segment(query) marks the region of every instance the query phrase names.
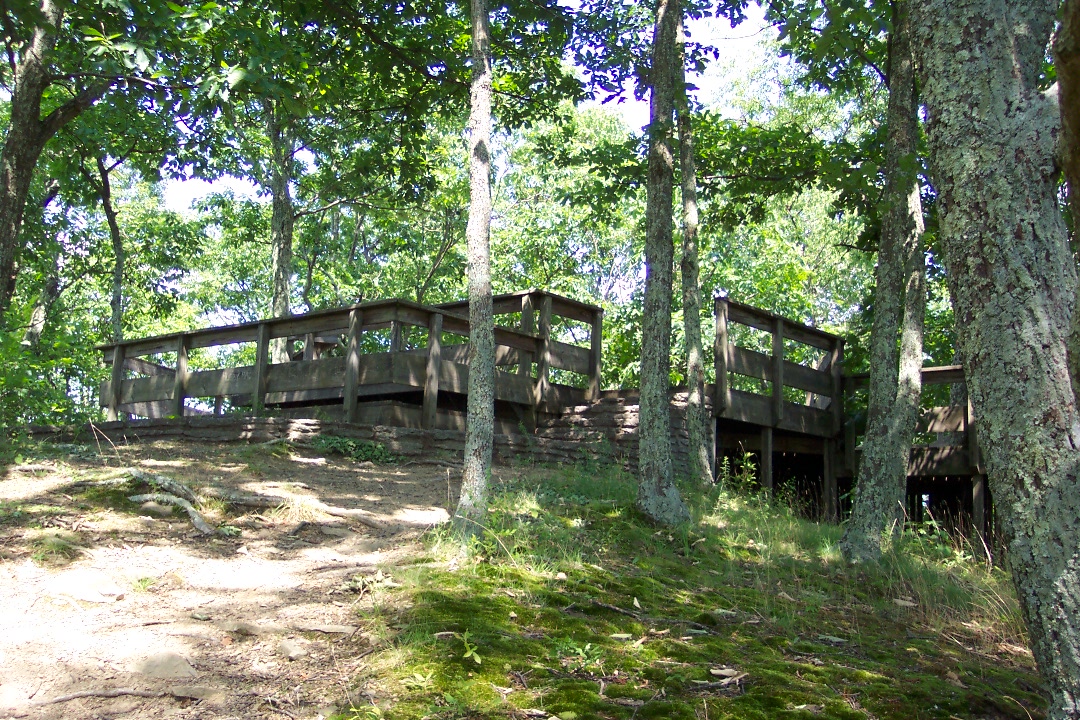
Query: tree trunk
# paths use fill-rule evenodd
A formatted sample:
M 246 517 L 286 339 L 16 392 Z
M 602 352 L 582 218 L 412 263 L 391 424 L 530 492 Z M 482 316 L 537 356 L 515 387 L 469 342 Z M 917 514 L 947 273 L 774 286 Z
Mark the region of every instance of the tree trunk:
M 490 183 L 491 161 L 490 147 L 492 78 L 489 21 L 486 0 L 471 0 L 473 70 L 469 129 L 470 199 L 467 232 L 467 267 L 470 328 L 467 420 L 461 493 L 454 519 L 455 532 L 461 539 L 478 534 L 487 512 L 488 477 L 492 458 L 494 422 L 494 338 L 493 307 L 490 268 L 490 225 L 492 204 Z
M 1067 364 L 1067 344 L 1076 288 L 1076 274 L 1056 196 L 1056 147 L 1060 118 L 1052 96 L 1039 93 L 1040 71 L 1058 5 L 1057 0 L 915 0 L 914 25 L 926 113 L 932 173 L 941 208 L 939 233 L 955 307 L 960 347 L 990 483 L 1034 657 L 1050 690 L 1050 720 L 1080 717 L 1080 471 L 1080 422 Z
M 88 88 L 54 109 L 45 118 L 41 117 L 42 98 L 51 81 L 47 57 L 53 49 L 63 12 L 54 0 L 42 0 L 40 8 L 44 24 L 35 28 L 30 40 L 19 52 L 14 74 L 14 89 L 10 101 L 10 119 L 3 149 L 0 153 L 0 322 L 1 324 L 14 296 L 20 252 L 19 234 L 35 165 L 46 143 L 61 128 L 98 100 L 110 85 L 102 83 Z
M 677 91 L 677 124 L 680 146 L 680 155 L 683 227 L 681 267 L 685 349 L 687 358 L 687 375 L 688 397 L 686 415 L 689 450 L 689 469 L 692 481 L 710 485 L 713 478 L 713 451 L 709 429 L 710 418 L 705 405 L 705 363 L 701 334 L 701 301 L 698 241 L 698 216 L 696 174 L 692 125 L 685 81 L 685 38 L 680 17 L 677 33 L 678 44 Z
M 656 12 L 650 82 L 651 86 L 645 246 L 646 276 L 642 329 L 641 378 L 639 433 L 639 483 L 637 499 L 638 508 L 653 522 L 670 525 L 689 519 L 689 513 L 673 480 L 670 440 L 669 376 L 673 259 L 672 214 L 674 163 L 672 148 L 676 44 L 679 9 L 677 0 L 660 0 Z
M 56 239 L 56 251 L 53 256 L 50 270 L 44 281 L 42 288 L 31 312 L 30 320 L 24 333 L 21 343 L 32 351 L 37 349 L 47 321 L 49 312 L 61 293 L 60 271 L 63 246 Z M 54 178 L 48 185 L 43 204 L 43 211 L 47 211 L 49 206 L 59 193 L 59 184 Z
M 1061 159 L 1068 190 L 1068 197 L 1073 229 L 1074 241 L 1080 230 L 1080 0 L 1065 0 L 1062 9 L 1062 21 L 1054 37 L 1053 54 L 1058 86 L 1061 123 Z M 1069 362 L 1074 394 L 1080 394 L 1080 310 L 1080 292 L 1078 292 L 1073 314 L 1069 343 Z
M 878 557 L 888 539 L 903 528 L 908 465 L 921 394 L 922 340 L 925 305 L 925 262 L 921 239 L 924 228 L 919 185 L 915 172 L 919 133 L 914 65 L 911 44 L 910 6 L 907 0 L 893 2 L 893 24 L 890 42 L 889 101 L 887 110 L 886 185 L 877 268 L 871 347 L 868 423 L 860 460 L 852 515 L 845 528 L 840 548 L 849 561 L 864 561 Z
M 267 127 L 271 148 L 271 193 L 272 205 L 271 228 L 272 276 L 272 317 L 286 317 L 291 314 L 290 297 L 290 285 L 292 270 L 292 253 L 295 213 L 289 185 L 291 178 L 291 167 L 295 150 L 295 143 L 288 121 L 278 116 L 281 112 L 271 100 L 264 104 L 267 116 Z M 287 338 L 276 338 L 271 343 L 271 363 L 289 362 Z
M 125 252 L 116 210 L 112 202 L 110 172 L 103 159 L 98 157 L 97 164 L 100 183 L 99 190 L 103 211 L 106 217 L 114 254 L 114 261 L 111 297 L 111 326 L 113 342 L 120 342 L 123 338 L 123 281 L 125 261 Z

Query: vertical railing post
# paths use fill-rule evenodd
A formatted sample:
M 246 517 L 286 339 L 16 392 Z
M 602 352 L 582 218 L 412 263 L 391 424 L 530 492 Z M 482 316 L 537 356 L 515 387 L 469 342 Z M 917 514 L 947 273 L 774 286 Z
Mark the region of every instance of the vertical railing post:
M 975 554 L 985 554 L 985 547 L 989 545 L 986 537 L 987 533 L 986 512 L 986 479 L 984 475 L 972 475 L 972 504 L 973 508 L 972 521 L 975 538 Z
M 835 457 L 835 450 L 836 444 L 834 439 L 826 438 L 823 442 L 823 503 L 824 519 L 828 522 L 838 522 L 838 490 Z
M 400 352 L 402 349 L 402 323 L 398 320 L 391 320 L 390 352 Z
M 598 309 L 593 312 L 593 317 L 590 338 L 589 384 L 586 399 L 594 401 L 599 400 L 601 395 L 602 349 L 603 336 L 602 332 L 603 324 L 603 310 Z
M 426 373 L 422 406 L 422 428 L 427 429 L 433 429 L 436 423 L 437 413 L 437 406 L 441 365 L 441 337 L 443 318 L 442 313 L 435 313 L 429 318 Z
M 122 399 L 122 389 L 124 377 L 124 346 L 118 342 L 114 347 L 110 380 L 110 390 L 107 414 L 107 420 L 111 422 L 119 420 L 119 410 Z
M 774 319 L 772 338 L 772 370 L 771 374 L 772 390 L 772 420 L 774 428 L 783 421 L 783 408 L 784 398 L 783 391 L 784 377 L 783 373 L 784 367 L 784 320 L 778 317 Z
M 716 395 L 714 399 L 714 415 L 720 416 L 730 407 L 731 397 L 728 370 L 729 363 L 728 358 L 729 349 L 728 330 L 729 300 L 725 297 L 718 297 L 715 301 L 714 313 L 715 319 L 714 356 Z
M 188 380 L 188 354 L 190 339 L 187 335 L 183 334 L 179 338 L 177 344 L 177 360 L 174 378 L 172 405 L 172 414 L 178 417 L 184 417 L 185 403 Z
M 540 338 L 536 361 L 537 367 L 537 379 L 535 389 L 534 404 L 538 409 L 546 402 L 549 391 L 549 378 L 551 314 L 551 297 L 545 294 L 540 301 L 540 306 L 538 326 L 538 334 Z
M 258 324 L 255 372 L 253 384 L 252 409 L 252 414 L 258 416 L 264 414 L 267 383 L 267 378 L 269 358 L 270 332 L 270 327 L 266 322 Z
M 534 334 L 535 330 L 534 309 L 533 298 L 531 294 L 526 294 L 522 299 L 521 317 L 520 328 L 523 333 Z M 534 359 L 533 353 L 525 351 L 520 351 L 519 354 L 518 375 L 531 376 L 532 366 Z
M 345 366 L 344 389 L 344 414 L 346 422 L 356 422 L 358 417 L 358 394 L 360 359 L 360 338 L 362 330 L 363 314 L 361 310 L 353 308 L 350 312 Z
M 303 360 L 310 361 L 315 359 L 315 333 L 306 333 L 304 339 Z
M 842 368 L 844 352 L 844 339 L 835 339 L 830 354 L 830 365 L 829 369 L 831 382 L 831 397 L 830 408 L 833 420 L 833 435 L 840 433 L 843 427 L 844 417 L 844 406 Z

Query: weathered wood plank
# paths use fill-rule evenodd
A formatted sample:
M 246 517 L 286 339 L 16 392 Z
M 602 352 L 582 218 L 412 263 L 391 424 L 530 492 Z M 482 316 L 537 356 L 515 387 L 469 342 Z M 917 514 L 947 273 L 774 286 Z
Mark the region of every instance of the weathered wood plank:
M 167 375 L 171 377 L 176 373 L 174 369 L 135 357 L 125 357 L 123 363 L 125 369 L 144 375 Z
M 360 340 L 363 327 L 364 315 L 363 311 L 359 309 L 353 309 L 349 315 L 345 370 L 343 382 L 344 418 L 346 422 L 356 422 L 357 414 L 357 390 L 359 382 L 360 356 Z
M 917 432 L 941 433 L 946 432 L 963 432 L 965 428 L 966 409 L 961 406 L 944 406 L 922 410 L 917 424 Z
M 771 371 L 773 424 L 777 426 L 783 421 L 785 404 L 783 390 L 785 382 L 784 373 L 784 353 L 785 321 L 781 318 L 776 318 L 773 324 L 772 347 L 772 363 Z
M 726 297 L 718 297 L 714 304 L 715 321 L 714 358 L 716 385 L 716 392 L 713 405 L 713 415 L 720 415 L 730 404 L 730 387 L 728 374 L 730 359 L 730 346 L 728 338 L 728 301 Z
M 784 322 L 785 330 L 785 336 L 795 341 L 825 350 L 831 349 L 833 343 L 838 337 L 824 331 L 782 317 L 773 313 L 729 300 L 729 322 L 737 322 L 769 333 L 773 332 L 774 323 L 778 319 Z
M 520 328 L 521 332 L 531 335 L 535 334 L 535 326 L 533 297 L 530 295 L 525 295 L 520 300 Z M 534 353 L 527 351 L 523 351 L 519 359 L 518 370 L 518 374 L 531 377 L 532 371 L 532 364 L 534 360 Z
M 177 342 L 177 366 L 173 376 L 174 383 L 172 395 L 172 414 L 178 417 L 184 416 L 186 392 L 188 377 L 188 350 L 190 339 L 188 335 L 181 335 Z
M 267 382 L 267 371 L 269 360 L 270 326 L 266 323 L 259 323 L 257 330 L 257 341 L 255 371 L 255 381 L 253 386 L 252 405 L 252 413 L 257 416 L 263 413 L 265 406 L 265 398 Z
M 550 339 L 548 346 L 549 350 L 549 367 L 587 375 L 590 369 L 591 358 L 590 351 L 584 348 Z
M 320 389 L 325 388 L 343 388 L 345 381 L 345 358 L 329 358 L 309 361 L 297 361 L 269 366 L 267 373 L 266 392 L 279 392 Z
M 124 363 L 126 348 L 122 345 L 116 345 L 113 350 L 107 418 L 110 421 L 117 421 L 119 417 L 119 407 L 122 401 L 124 378 Z
M 590 334 L 589 369 L 588 368 L 589 382 L 586 397 L 591 400 L 599 399 L 602 383 L 602 356 L 603 334 L 603 311 L 595 309 Z
M 550 333 L 551 327 L 551 300 L 550 296 L 543 296 L 540 302 L 538 325 L 538 335 L 540 339 L 537 348 L 537 378 L 534 393 L 534 406 L 538 408 L 545 404 L 548 400 L 549 382 L 549 367 L 551 363 Z
M 193 371 L 188 374 L 187 390 L 190 397 L 233 397 L 239 395 L 251 394 L 255 388 L 255 366 L 245 366 L 241 367 L 212 370 Z

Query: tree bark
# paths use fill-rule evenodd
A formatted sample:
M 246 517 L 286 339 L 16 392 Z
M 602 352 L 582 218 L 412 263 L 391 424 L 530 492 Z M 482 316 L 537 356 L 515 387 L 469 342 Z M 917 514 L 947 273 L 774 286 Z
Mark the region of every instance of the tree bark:
M 273 101 L 266 101 L 264 105 L 267 117 L 267 128 L 271 149 L 271 180 L 270 185 L 272 204 L 271 229 L 272 277 L 272 294 L 271 305 L 272 317 L 288 317 L 291 313 L 290 298 L 291 294 L 292 256 L 295 214 L 290 188 L 291 168 L 295 151 L 295 142 L 288 120 L 282 118 L 279 110 Z M 277 338 L 271 341 L 271 363 L 289 362 L 287 338 Z
M 37 349 L 47 321 L 49 312 L 61 293 L 60 272 L 63 249 L 60 243 L 56 240 L 56 251 L 53 256 L 51 266 L 32 309 L 29 322 L 23 336 L 21 343 L 32 351 Z M 47 211 L 48 207 L 59 194 L 59 183 L 54 179 L 49 182 L 43 204 L 43 211 Z
M 709 429 L 710 418 L 705 405 L 705 363 L 701 333 L 701 300 L 698 240 L 698 207 L 693 135 L 685 77 L 685 37 L 680 16 L 677 34 L 678 45 L 677 92 L 677 127 L 679 136 L 683 224 L 681 266 L 685 349 L 687 358 L 687 377 L 688 395 L 686 418 L 691 479 L 702 484 L 711 484 L 713 477 L 713 450 Z
M 646 279 L 642 325 L 641 380 L 639 432 L 639 481 L 637 504 L 640 511 L 655 523 L 670 525 L 689 519 L 689 513 L 673 480 L 670 440 L 669 375 L 673 260 L 672 211 L 674 176 L 674 162 L 672 148 L 676 46 L 679 10 L 677 0 L 660 0 L 657 7 L 649 82 L 651 86 L 645 244 Z
M 20 254 L 19 234 L 35 166 L 46 143 L 61 128 L 98 100 L 107 88 L 107 84 L 96 85 L 83 91 L 54 109 L 42 119 L 41 110 L 43 96 L 52 81 L 48 66 L 48 55 L 52 52 L 63 13 L 55 0 L 42 0 L 40 7 L 44 23 L 35 28 L 28 43 L 20 49 L 14 75 L 14 89 L 10 101 L 10 117 L 3 149 L 0 153 L 0 323 L 2 323 L 14 295 Z
M 112 201 L 110 175 L 110 170 L 101 157 L 96 160 L 100 184 L 99 190 L 103 211 L 106 217 L 114 254 L 114 263 L 110 305 L 111 311 L 111 326 L 113 342 L 120 342 L 123 338 L 123 281 L 125 262 L 125 253 L 122 234 L 118 222 L 118 216 Z
M 490 226 L 492 206 L 490 182 L 491 158 L 490 152 L 492 77 L 489 20 L 486 0 L 471 0 L 473 70 L 469 129 L 470 199 L 467 229 L 467 265 L 470 329 L 467 416 L 462 485 L 453 528 L 460 539 L 480 533 L 487 511 L 488 481 L 492 457 L 494 426 L 494 331 L 490 260 Z
M 1053 56 L 1058 85 L 1061 131 L 1060 156 L 1067 185 L 1069 205 L 1073 229 L 1074 242 L 1080 230 L 1080 2 L 1076 0 L 1065 0 L 1062 9 L 1062 19 L 1053 41 Z M 1074 395 L 1080 394 L 1080 311 L 1080 292 L 1078 292 L 1073 312 L 1069 343 L 1069 363 Z
M 1034 657 L 1048 686 L 1051 720 L 1080 717 L 1080 490 L 1078 486 L 1080 425 L 1067 362 L 1067 343 L 1076 289 L 1076 272 L 1056 199 L 1057 174 L 1055 156 L 1060 118 L 1052 96 L 1039 92 L 1040 71 L 1058 5 L 1057 0 L 915 0 L 915 44 L 927 114 L 932 175 L 940 203 L 940 237 L 955 307 L 960 347 L 990 483 Z
M 924 227 L 919 184 L 915 171 L 919 137 L 918 110 L 911 40 L 910 8 L 908 0 L 896 0 L 893 4 L 893 24 L 890 40 L 889 101 L 887 110 L 886 185 L 876 277 L 870 363 L 868 422 L 860 460 L 853 509 L 841 542 L 841 549 L 848 561 L 864 561 L 879 557 L 888 538 L 903 529 L 908 466 L 921 395 L 922 341 L 925 306 L 925 264 L 922 241 Z

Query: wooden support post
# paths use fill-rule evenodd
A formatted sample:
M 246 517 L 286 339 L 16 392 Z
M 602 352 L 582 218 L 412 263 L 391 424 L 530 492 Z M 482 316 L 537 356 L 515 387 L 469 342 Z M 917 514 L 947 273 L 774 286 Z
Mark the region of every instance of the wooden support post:
M 353 308 L 350 312 L 345 366 L 344 389 L 344 414 L 346 422 L 356 422 L 358 415 L 358 396 L 360 353 L 360 338 L 362 330 L 363 314 L 361 310 Z
M 306 333 L 304 339 L 303 360 L 308 361 L 316 359 L 315 340 L 315 333 Z
M 784 397 L 783 393 L 784 373 L 784 320 L 777 317 L 774 321 L 772 337 L 772 370 L 771 374 L 772 390 L 772 422 L 774 427 L 779 425 L 783 418 L 783 411 Z
M 178 417 L 183 417 L 185 413 L 185 403 L 188 379 L 188 352 L 191 339 L 186 335 L 181 335 L 177 343 L 177 363 L 174 378 L 172 405 L 172 414 Z
M 773 491 L 773 429 L 770 427 L 762 427 L 761 432 L 761 464 L 759 476 L 760 485 L 767 494 L 771 495 Z
M 400 352 L 402 349 L 402 323 L 397 320 L 392 320 L 391 325 L 390 352 Z
M 714 355 L 716 396 L 714 400 L 714 415 L 720 416 L 731 406 L 731 397 L 728 370 L 728 354 L 729 350 L 728 331 L 728 316 L 729 306 L 727 297 L 720 297 L 715 300 L 715 324 Z
M 826 522 L 838 522 L 838 492 L 835 462 L 835 441 L 831 439 L 824 440 L 823 455 L 823 509 Z
M 258 325 L 255 373 L 252 400 L 252 414 L 258 416 L 264 413 L 269 358 L 270 328 L 268 324 L 264 322 Z
M 436 423 L 439 386 L 439 375 L 441 367 L 441 337 L 443 318 L 442 313 L 434 313 L 429 320 L 426 373 L 423 399 L 422 404 L 422 417 L 421 424 L 424 429 L 434 429 Z
M 599 400 L 601 393 L 602 333 L 603 311 L 598 309 L 594 311 L 590 337 L 589 385 L 586 395 L 586 399 L 593 401 Z
M 985 554 L 987 528 L 986 519 L 986 479 L 984 475 L 972 475 L 972 505 L 973 509 L 972 520 L 974 536 L 972 542 L 976 555 Z
M 223 413 L 223 402 L 224 398 L 221 396 L 216 396 L 215 398 L 213 414 L 216 416 L 221 416 Z
M 124 377 L 124 346 L 118 343 L 114 348 L 111 371 L 109 401 L 107 413 L 107 420 L 111 422 L 119 420 L 119 409 L 122 399 L 122 389 Z
M 522 303 L 520 329 L 523 333 L 534 334 L 535 330 L 534 311 L 533 297 L 529 294 L 522 297 Z M 519 357 L 518 374 L 531 377 L 532 369 L 532 364 L 534 360 L 533 353 L 524 351 L 520 351 Z
M 829 369 L 831 382 L 831 393 L 830 408 L 833 420 L 833 434 L 838 434 L 843 430 L 844 414 L 843 379 L 841 374 L 844 354 L 844 340 L 836 338 L 830 351 L 830 365 Z
M 535 387 L 534 406 L 538 409 L 545 404 L 549 390 L 549 381 L 548 377 L 550 356 L 551 303 L 551 296 L 545 295 L 541 298 L 538 325 L 538 334 L 540 338 L 537 361 L 537 379 Z

